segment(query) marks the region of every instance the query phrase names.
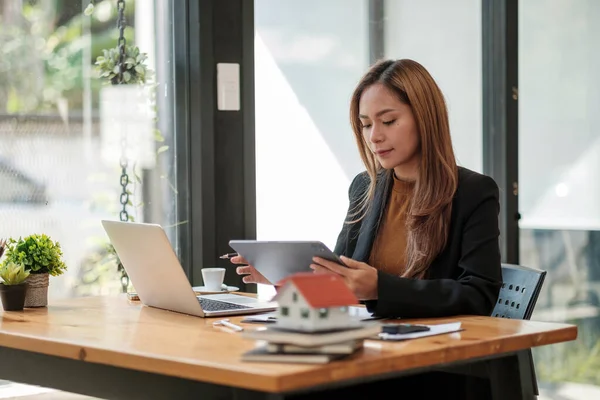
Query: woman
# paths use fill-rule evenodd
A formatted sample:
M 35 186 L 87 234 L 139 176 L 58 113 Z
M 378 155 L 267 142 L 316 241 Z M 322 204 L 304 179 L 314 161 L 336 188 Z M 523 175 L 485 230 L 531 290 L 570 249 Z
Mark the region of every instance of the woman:
M 356 141 L 366 171 L 355 177 L 349 188 L 350 207 L 334 251 L 339 254 L 347 267 L 317 257 L 310 267 L 317 273 L 333 273 L 341 275 L 348 285 L 375 315 L 386 317 L 438 317 L 454 315 L 490 315 L 497 300 L 502 281 L 500 260 L 498 219 L 499 207 L 498 187 L 491 178 L 457 166 L 452 146 L 446 105 L 440 89 L 425 68 L 414 60 L 381 61 L 372 66 L 356 87 L 350 105 L 350 118 Z M 238 274 L 250 275 L 243 278 L 244 282 L 268 283 L 251 265 L 237 268 Z M 242 257 L 235 257 L 231 262 L 246 263 Z

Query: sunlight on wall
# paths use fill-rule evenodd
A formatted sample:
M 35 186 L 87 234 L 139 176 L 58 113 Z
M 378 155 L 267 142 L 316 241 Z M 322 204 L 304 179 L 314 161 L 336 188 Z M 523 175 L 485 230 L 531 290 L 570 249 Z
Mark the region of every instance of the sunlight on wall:
M 349 181 L 305 109 L 299 102 L 258 35 L 256 35 L 256 86 L 260 88 L 256 93 L 257 223 L 257 237 L 262 240 L 321 240 L 330 247 L 334 245 L 346 213 L 348 200 L 347 194 Z
M 261 39 L 257 33 L 255 37 L 256 67 L 256 166 L 257 188 L 257 240 L 321 240 L 332 249 L 341 229 L 348 205 L 348 191 L 349 181 L 303 105 L 299 103 L 297 97 Z M 271 289 L 260 287 L 258 292 Z

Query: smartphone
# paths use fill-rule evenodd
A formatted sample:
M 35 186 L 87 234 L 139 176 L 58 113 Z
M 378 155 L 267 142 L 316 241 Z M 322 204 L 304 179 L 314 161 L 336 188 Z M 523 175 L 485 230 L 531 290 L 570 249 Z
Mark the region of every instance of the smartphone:
M 382 333 L 393 334 L 404 334 L 420 332 L 429 331 L 430 329 L 429 327 L 424 325 L 404 324 L 383 324 L 382 327 Z

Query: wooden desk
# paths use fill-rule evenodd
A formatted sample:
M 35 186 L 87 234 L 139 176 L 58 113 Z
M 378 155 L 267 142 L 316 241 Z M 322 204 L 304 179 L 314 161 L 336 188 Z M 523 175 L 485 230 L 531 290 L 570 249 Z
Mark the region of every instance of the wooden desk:
M 213 319 L 204 319 L 146 307 L 119 296 L 82 298 L 51 303 L 47 308 L 27 309 L 23 312 L 0 312 L 0 378 L 112 399 L 195 398 L 227 398 L 246 399 L 283 398 L 283 394 L 339 385 L 344 386 L 371 379 L 379 379 L 488 358 L 506 359 L 532 347 L 573 340 L 577 337 L 577 327 L 572 325 L 480 317 L 469 317 L 424 321 L 434 323 L 461 320 L 465 331 L 403 342 L 366 341 L 364 349 L 349 359 L 324 365 L 302 365 L 240 362 L 240 354 L 254 346 L 255 342 L 240 338 L 239 334 L 226 332 L 212 326 Z M 233 317 L 231 321 L 239 323 L 240 317 Z M 250 330 L 256 324 L 245 324 Z

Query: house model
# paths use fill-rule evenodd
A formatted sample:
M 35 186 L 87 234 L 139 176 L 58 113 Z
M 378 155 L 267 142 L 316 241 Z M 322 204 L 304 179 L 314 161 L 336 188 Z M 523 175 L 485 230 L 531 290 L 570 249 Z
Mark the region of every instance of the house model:
M 358 300 L 351 290 L 346 285 L 342 277 L 330 274 L 315 274 L 310 272 L 294 274 L 282 280 L 277 284 L 279 288 L 274 300 L 278 302 L 276 327 L 291 330 L 311 332 L 349 328 L 356 326 L 356 320 L 350 316 L 348 306 L 358 304 Z

